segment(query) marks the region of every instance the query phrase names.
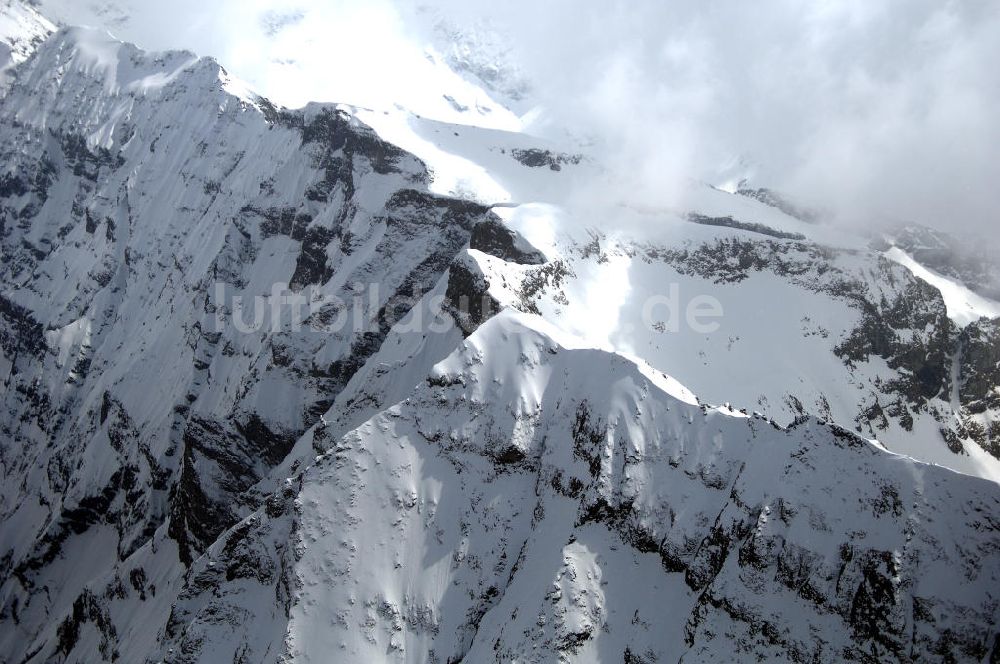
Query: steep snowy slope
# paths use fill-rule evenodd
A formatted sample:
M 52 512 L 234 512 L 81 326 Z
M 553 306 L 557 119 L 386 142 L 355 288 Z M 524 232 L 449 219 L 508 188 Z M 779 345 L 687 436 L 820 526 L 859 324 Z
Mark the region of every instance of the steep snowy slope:
M 429 194 L 425 166 L 335 107 L 317 106 L 286 113 L 242 91 L 215 62 L 183 53 L 146 54 L 96 31 L 72 29 L 58 33 L 19 69 L 0 109 L 2 283 L 2 461 L 4 477 L 0 506 L 4 617 L 23 625 L 44 624 L 51 610 L 71 605 L 83 583 L 166 527 L 181 562 L 189 562 L 225 528 L 255 506 L 241 496 L 283 458 L 299 435 L 313 424 L 415 299 L 434 286 L 487 210 L 479 205 Z M 3 630 L 4 649 L 25 639 L 20 629 Z
M 976 482 L 884 453 L 846 431 L 804 419 L 785 432 L 763 420 L 697 406 L 665 378 L 598 351 L 567 348 L 539 330 L 537 320 L 504 314 L 487 323 L 433 374 L 412 398 L 347 435 L 305 480 L 299 495 L 301 557 L 296 566 L 302 594 L 291 610 L 288 648 L 308 662 L 338 648 L 362 658 L 393 649 L 417 662 L 432 648 L 439 658 L 548 660 L 558 653 L 583 661 L 632 656 L 666 661 L 681 656 L 729 661 L 735 651 L 807 660 L 898 653 L 919 659 L 942 646 L 941 635 L 951 629 L 955 655 L 981 657 L 993 647 L 998 539 L 978 515 L 995 511 L 1000 494 L 992 483 Z M 954 499 L 971 502 L 969 516 L 952 519 L 936 509 Z M 942 541 L 963 542 L 963 551 L 938 548 Z M 921 613 L 924 607 L 935 615 L 933 627 Z M 333 613 L 334 629 L 320 629 Z
M 6 86 L 8 69 L 26 59 L 32 53 L 39 43 L 55 30 L 55 26 L 33 9 L 18 0 L 4 0 L 0 5 L 0 92 Z
M 620 188 L 621 206 L 581 209 L 579 183 L 602 183 L 600 163 L 571 149 L 501 129 L 506 121 L 482 127 L 429 119 L 409 112 L 316 103 L 291 112 L 257 96 L 213 61 L 184 52 L 147 53 L 95 30 L 69 28 L 27 43 L 0 100 L 0 442 L 0 661 L 402 661 L 731 659 L 733 651 L 765 658 L 981 660 L 997 654 L 998 486 L 897 456 L 811 415 L 849 425 L 891 449 L 995 479 L 1000 455 L 1000 333 L 996 319 L 954 324 L 940 292 L 859 239 L 802 220 L 765 198 L 694 185 L 682 210 L 636 210 Z M 714 333 L 666 317 L 675 284 L 680 309 L 699 296 L 715 297 L 723 310 Z M 15 2 L 0 17 L 35 17 L 10 34 L 45 34 L 52 26 Z
M 942 318 L 937 293 L 923 290 L 919 279 L 887 265 L 865 238 L 815 224 L 815 215 L 772 192 L 739 180 L 751 166 L 740 163 L 734 185 L 726 192 L 694 183 L 677 210 L 635 210 L 629 200 L 628 183 L 604 179 L 599 163 L 581 156 L 575 146 L 546 145 L 518 131 L 522 123 L 511 111 L 490 99 L 491 93 L 521 113 L 529 107 L 528 84 L 505 63 L 504 45 L 486 26 L 453 26 L 441 12 L 427 11 L 422 17 L 437 30 L 414 78 L 421 85 L 396 86 L 397 105 L 379 103 L 376 108 L 340 107 L 376 129 L 380 136 L 417 155 L 430 168 L 432 191 L 488 204 L 524 204 L 511 223 L 524 218 L 536 243 L 547 242 L 556 271 L 567 270 L 566 305 L 545 306 L 552 294 L 540 287 L 540 312 L 574 332 L 601 337 L 618 351 L 634 354 L 671 373 L 713 402 L 727 401 L 787 422 L 805 411 L 852 424 L 855 429 L 897 451 L 972 474 L 1000 480 L 992 415 L 976 418 L 960 400 L 963 360 L 958 328 Z M 680 286 L 680 308 L 701 296 L 713 297 L 723 309 L 719 330 L 711 335 L 659 326 L 641 313 L 655 301 L 671 296 L 670 285 Z M 752 265 L 746 277 L 721 276 L 689 263 L 727 251 L 735 261 L 786 251 L 797 238 L 809 257 L 792 260 L 795 270 L 814 269 L 815 275 L 789 273 L 770 258 Z M 50 0 L 44 5 L 65 20 L 83 20 L 138 34 L 129 3 L 66 3 Z M 903 230 L 894 239 L 937 264 L 951 255 L 949 266 L 970 264 L 944 235 Z M 290 35 L 309 38 L 307 15 L 260 36 L 268 49 L 290 49 L 305 68 L 315 55 L 304 45 L 296 47 Z M 602 329 L 582 330 L 594 305 L 620 311 L 625 317 L 606 316 Z M 402 51 L 420 44 L 396 42 L 386 33 L 384 59 L 403 63 Z M 617 247 L 581 258 L 596 233 Z M 951 316 L 962 326 L 980 311 L 995 318 L 996 308 L 979 306 Z M 677 228 L 692 217 L 716 224 L 699 230 Z M 988 279 L 983 268 L 968 276 L 980 290 Z M 598 207 L 588 208 L 589 189 L 603 189 Z M 670 247 L 669 260 L 655 259 L 642 246 L 662 257 Z M 344 93 L 367 97 L 365 90 L 350 88 Z M 553 215 L 531 203 L 555 206 Z M 568 297 L 571 290 L 588 296 Z
M 223 535 L 189 571 L 150 661 L 413 661 L 732 661 L 734 656 L 789 661 L 984 661 L 997 656 L 1000 487 L 883 451 L 842 428 L 805 417 L 786 430 L 758 416 L 702 406 L 667 377 L 612 354 L 578 345 L 535 317 L 504 312 L 483 325 L 407 398 L 342 437 L 268 499 L 263 508 Z M 92 611 L 66 620 L 70 658 L 100 658 L 101 634 L 133 634 L 145 604 L 161 602 L 122 580 L 148 577 L 139 551 L 113 580 L 90 589 Z M 52 627 L 38 654 L 49 653 L 66 643 Z M 123 650 L 124 659 L 137 660 L 140 653 Z
M 441 191 L 503 206 L 493 210 L 547 255 L 547 265 L 521 268 L 477 256 L 474 271 L 485 275 L 492 295 L 500 302 L 544 315 L 549 321 L 605 347 L 637 356 L 676 377 L 709 402 L 729 402 L 787 423 L 804 412 L 839 421 L 903 454 L 1000 481 L 999 432 L 994 414 L 973 414 L 961 395 L 970 378 L 959 369 L 967 363 L 988 364 L 991 352 L 961 344 L 962 327 L 982 315 L 995 322 L 996 306 L 954 280 L 927 280 L 928 270 L 900 264 L 865 237 L 822 224 L 771 192 L 745 189 L 730 193 L 693 181 L 677 209 L 649 209 L 630 206 L 626 190 L 616 188 L 593 159 L 518 133 L 452 125 L 401 114 L 369 118 L 389 137 L 421 157 L 440 177 L 435 184 Z M 688 306 L 722 314 L 702 319 L 712 330 L 687 324 Z M 980 398 L 1000 394 L 1000 386 L 979 384 Z M 580 188 L 604 187 L 607 193 L 595 195 Z
M 1000 300 L 1000 262 L 996 257 L 996 249 L 991 242 L 982 242 L 981 238 L 957 237 L 941 231 L 921 226 L 906 226 L 892 231 L 880 239 L 887 248 L 895 247 L 906 253 L 925 268 L 941 276 L 958 282 L 986 299 Z
M 968 406 L 956 392 L 968 379 L 956 371 L 973 349 L 961 344 L 960 332 L 937 289 L 867 246 L 861 238 L 838 237 L 754 201 L 702 186 L 689 197 L 690 211 L 639 211 L 621 208 L 614 211 L 615 224 L 589 227 L 557 206 L 536 204 L 496 211 L 550 258 L 545 265 L 517 269 L 472 251 L 471 260 L 498 301 L 542 316 L 602 346 L 634 355 L 675 376 L 705 400 L 757 411 L 786 423 L 805 412 L 848 424 L 897 451 L 973 474 L 999 479 L 1000 469 L 992 438 L 967 434 Z M 687 311 L 708 313 L 690 319 Z
M 940 291 L 947 307 L 949 315 L 961 328 L 982 318 L 993 319 L 1000 317 L 1000 304 L 971 290 L 960 280 L 940 274 L 922 265 L 898 246 L 893 246 L 885 252 L 886 257 L 906 267 L 918 278 L 932 285 Z

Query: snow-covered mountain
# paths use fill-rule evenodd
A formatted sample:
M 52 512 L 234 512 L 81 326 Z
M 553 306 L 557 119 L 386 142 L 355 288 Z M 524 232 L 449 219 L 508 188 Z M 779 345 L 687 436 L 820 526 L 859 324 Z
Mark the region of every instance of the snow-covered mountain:
M 575 203 L 578 181 L 602 182 L 601 164 L 577 149 L 475 121 L 482 109 L 454 107 L 463 124 L 336 103 L 286 110 L 255 94 L 214 61 L 183 52 L 147 53 L 95 29 L 57 28 L 28 6 L 9 0 L 0 7 L 0 39 L 7 55 L 0 107 L 0 377 L 0 625 L 0 662 L 503 661 L 731 661 L 734 656 L 801 661 L 994 661 L 1000 654 L 1000 320 L 989 317 L 994 301 L 923 265 L 910 244 L 880 245 L 824 226 L 764 189 L 728 191 L 692 182 L 683 209 L 643 209 L 621 192 L 602 223 Z M 465 87 L 489 71 L 464 38 L 436 65 L 469 66 L 454 76 Z M 701 320 L 678 320 L 700 301 Z
M 11 67 L 24 61 L 33 52 L 40 42 L 55 30 L 55 26 L 31 7 L 22 3 L 18 0 L 5 0 L 0 6 L 0 85 L 6 84 L 7 72 Z

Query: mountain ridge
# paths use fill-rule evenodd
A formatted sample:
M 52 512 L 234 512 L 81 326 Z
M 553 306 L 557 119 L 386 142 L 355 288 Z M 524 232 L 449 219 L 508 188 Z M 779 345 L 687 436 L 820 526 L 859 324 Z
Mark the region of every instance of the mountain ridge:
M 0 656 L 11 661 L 326 661 L 332 656 L 395 661 L 665 659 L 730 660 L 732 656 L 911 661 L 996 658 L 1000 494 L 996 484 L 886 452 L 920 434 L 937 447 L 901 449 L 948 461 L 949 446 L 980 464 L 962 469 L 988 475 L 997 431 L 996 320 L 956 329 L 940 293 L 876 251 L 754 200 L 697 185 L 682 210 L 620 210 L 617 232 L 590 228 L 532 194 L 571 190 L 568 178 L 597 166 L 574 156 L 545 169 L 518 159 L 514 150 L 552 151 L 529 136 L 407 118 L 408 131 L 475 165 L 524 204 L 490 208 L 479 191 L 444 196 L 438 152 L 414 154 L 387 140 L 342 103 L 283 110 L 251 92 L 214 61 L 183 53 L 146 53 L 95 30 L 60 29 L 16 68 L 0 99 L 0 247 L 0 350 L 3 493 L 0 499 Z M 725 308 L 718 334 L 637 324 L 647 303 L 672 282 L 684 297 L 711 295 Z M 733 223 L 691 224 L 689 213 Z M 807 359 L 825 370 L 801 377 Z

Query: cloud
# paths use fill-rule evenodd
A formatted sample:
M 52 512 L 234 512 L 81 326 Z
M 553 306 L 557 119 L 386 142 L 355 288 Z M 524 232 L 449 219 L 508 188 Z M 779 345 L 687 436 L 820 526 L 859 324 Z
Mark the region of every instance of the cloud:
M 622 183 L 632 182 L 632 195 L 645 202 L 672 201 L 681 178 L 712 178 L 738 160 L 752 164 L 757 180 L 825 208 L 843 222 L 858 225 L 912 220 L 935 226 L 969 228 L 994 235 L 1000 207 L 1000 172 L 996 148 L 1000 143 L 1000 5 L 990 1 L 943 2 L 922 0 L 792 2 L 610 0 L 597 4 L 566 0 L 472 3 L 442 1 L 436 7 L 455 22 L 488 19 L 513 40 L 512 54 L 533 82 L 536 99 L 546 109 L 544 131 L 567 130 L 592 139 Z
M 459 27 L 487 20 L 510 45 L 506 53 L 532 84 L 531 100 L 544 110 L 531 130 L 558 137 L 568 134 L 587 141 L 610 170 L 607 197 L 647 205 L 675 205 L 688 177 L 715 181 L 739 171 L 829 212 L 843 223 L 861 226 L 908 221 L 997 235 L 1000 127 L 1000 5 L 993 0 L 818 0 L 810 3 L 793 0 L 604 0 L 600 3 L 575 0 L 429 0 L 420 7 L 405 0 L 231 0 L 164 3 L 119 0 L 133 17 L 121 35 L 153 48 L 184 46 L 218 58 L 227 68 L 282 104 L 297 105 L 312 99 L 383 107 L 418 98 L 437 83 L 428 79 L 423 47 L 436 15 Z M 42 0 L 75 8 L 84 4 L 62 0 Z

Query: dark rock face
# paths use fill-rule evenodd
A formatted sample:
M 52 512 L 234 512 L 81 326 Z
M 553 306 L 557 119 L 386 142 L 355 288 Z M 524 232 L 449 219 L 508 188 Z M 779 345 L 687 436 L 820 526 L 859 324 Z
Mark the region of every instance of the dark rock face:
M 529 245 L 526 241 L 513 231 L 509 229 L 500 221 L 496 219 L 488 219 L 476 225 L 470 238 L 470 248 L 481 251 L 509 262 L 520 264 L 537 265 L 546 262 L 544 255 Z
M 1000 458 L 1000 319 L 980 319 L 964 328 L 958 338 L 957 349 L 959 368 L 958 394 L 963 408 L 962 425 L 955 437 L 969 438 L 995 457 Z
M 873 656 L 898 658 L 902 653 L 903 629 L 906 621 L 898 610 L 899 601 L 898 578 L 899 570 L 891 551 L 868 551 L 861 564 L 861 580 L 852 598 L 848 621 L 859 644 L 861 653 L 869 650 Z
M 751 273 L 766 271 L 794 279 L 801 277 L 804 284 L 809 284 L 815 274 L 817 265 L 827 262 L 834 256 L 834 250 L 811 243 L 801 242 L 780 242 L 772 240 L 759 241 L 736 238 L 722 238 L 713 242 L 690 247 L 675 248 L 652 246 L 638 248 L 649 259 L 668 263 L 684 274 L 696 275 L 720 283 L 738 283 L 748 278 Z M 814 284 L 814 288 L 826 287 L 833 279 L 821 273 L 822 280 Z
M 466 336 L 470 334 L 500 309 L 500 305 L 488 292 L 489 284 L 478 268 L 465 261 L 455 261 L 450 267 L 446 295 L 446 308 Z
M 364 158 L 378 174 L 401 173 L 403 160 L 416 160 L 413 156 L 396 146 L 382 139 L 370 128 L 350 119 L 343 111 L 323 108 L 307 121 L 302 114 L 283 118 L 284 124 L 300 128 L 303 144 L 315 143 L 323 147 L 316 164 L 326 170 L 327 178 L 313 189 L 317 196 L 325 196 L 330 190 L 325 184 L 335 184 L 342 173 L 346 175 L 353 169 L 352 163 L 355 157 Z M 414 183 L 427 184 L 426 168 L 421 168 L 414 177 Z
M 959 336 L 961 354 L 959 395 L 962 402 L 971 414 L 979 414 L 992 409 L 1000 409 L 1000 330 L 1000 319 L 990 320 L 981 319 L 968 325 Z
M 896 229 L 891 232 L 891 241 L 877 240 L 874 245 L 880 249 L 886 249 L 890 246 L 896 246 L 905 251 L 921 264 L 937 272 L 960 280 L 971 289 L 987 297 L 1000 300 L 1000 264 L 997 260 L 995 247 L 991 245 L 991 238 L 960 237 L 923 226 L 912 225 Z
M 267 238 L 276 235 L 284 235 L 301 242 L 305 237 L 306 230 L 312 221 L 312 216 L 293 207 L 277 208 L 272 208 L 264 210 L 257 209 L 252 206 L 246 206 L 240 211 L 247 215 L 256 215 L 264 218 L 260 223 L 260 231 L 263 238 Z
M 560 171 L 564 165 L 574 165 L 579 163 L 582 159 L 582 155 L 572 155 L 557 153 L 547 150 L 530 148 L 528 149 L 517 149 L 511 150 L 511 156 L 523 165 L 533 168 L 538 168 L 547 166 L 550 170 L 556 171 Z
M 763 224 L 737 221 L 730 216 L 722 217 L 711 217 L 696 213 L 690 213 L 687 218 L 692 222 L 703 225 L 733 228 L 761 234 L 781 239 L 796 240 L 806 240 L 805 236 L 800 233 L 787 232 L 771 228 Z
M 950 386 L 950 364 L 951 344 L 954 328 L 947 316 L 938 292 L 931 286 L 919 280 L 912 280 L 893 301 L 871 302 L 858 292 L 846 293 L 863 312 L 862 323 L 835 350 L 837 355 L 851 362 L 866 361 L 871 354 L 885 359 L 891 368 L 903 370 L 903 377 L 889 385 L 887 391 L 900 393 L 911 405 L 921 409 L 930 398 L 949 392 Z M 903 340 L 903 330 L 933 330 L 927 337 Z
M 756 200 L 764 204 L 777 209 L 792 217 L 808 223 L 813 223 L 817 221 L 818 215 L 816 211 L 798 206 L 789 201 L 779 193 L 767 188 L 754 188 L 746 186 L 745 182 L 741 182 L 736 193 Z
M 242 495 L 262 478 L 272 468 L 284 459 L 301 432 L 274 432 L 254 413 L 247 423 L 210 421 L 196 417 L 189 418 L 184 435 L 183 461 L 179 480 L 172 497 L 169 533 L 178 543 L 182 562 L 188 565 L 241 516 Z
M 44 353 L 46 346 L 43 327 L 33 316 L 29 310 L 0 295 L 0 346 L 5 354 L 11 357 L 16 357 L 21 351 L 35 357 L 41 357 Z
M 519 299 L 518 305 L 521 310 L 535 314 L 539 313 L 536 302 L 546 291 L 555 291 L 554 299 L 558 302 L 565 301 L 565 295 L 562 291 L 563 283 L 572 273 L 563 260 L 557 259 L 527 272 L 518 293 Z
M 325 283 L 332 277 L 334 270 L 328 263 L 326 250 L 328 245 L 338 235 L 334 230 L 320 227 L 313 227 L 303 232 L 301 251 L 297 259 L 296 266 L 289 283 L 290 287 L 294 290 L 298 290 L 308 285 L 321 285 Z
M 65 618 L 58 628 L 58 653 L 66 658 L 70 655 L 79 639 L 81 627 L 88 623 L 93 624 L 101 634 L 101 642 L 100 651 L 107 661 L 113 661 L 117 659 L 118 655 L 116 647 L 117 634 L 110 617 L 98 598 L 88 591 L 84 591 L 73 603 L 72 615 Z
M 105 148 L 98 148 L 96 152 L 91 152 L 84 137 L 76 134 L 57 134 L 53 132 L 58 139 L 65 160 L 75 176 L 96 182 L 101 173 L 102 168 L 114 170 L 124 165 L 125 159 L 119 154 L 115 154 Z
M 172 606 L 167 622 L 160 656 L 171 662 L 199 662 L 203 643 L 219 635 L 218 625 L 226 625 L 226 631 L 236 632 L 247 620 L 249 595 L 272 606 L 277 613 L 287 619 L 298 584 L 290 572 L 296 558 L 295 545 L 297 525 L 294 501 L 299 486 L 295 484 L 285 486 L 281 491 L 268 497 L 261 512 L 250 517 L 224 534 L 212 548 L 213 563 L 203 559 L 196 562 L 189 573 L 189 581 Z M 236 638 L 231 648 L 237 655 L 248 647 Z M 234 595 L 225 592 L 233 584 L 244 585 L 244 592 Z M 284 635 L 280 633 L 256 635 L 270 637 L 277 645 Z

